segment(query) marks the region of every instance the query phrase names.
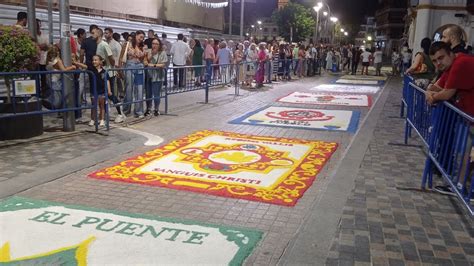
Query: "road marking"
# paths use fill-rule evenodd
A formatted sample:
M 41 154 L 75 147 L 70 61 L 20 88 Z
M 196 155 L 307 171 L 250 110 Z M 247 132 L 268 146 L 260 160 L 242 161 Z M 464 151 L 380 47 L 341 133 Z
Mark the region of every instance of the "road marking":
M 133 133 L 140 135 L 148 139 L 147 140 L 144 144 L 146 146 L 156 146 L 160 144 L 164 141 L 164 139 L 158 136 L 145 132 L 130 128 L 131 127 L 116 127 L 119 129 Z

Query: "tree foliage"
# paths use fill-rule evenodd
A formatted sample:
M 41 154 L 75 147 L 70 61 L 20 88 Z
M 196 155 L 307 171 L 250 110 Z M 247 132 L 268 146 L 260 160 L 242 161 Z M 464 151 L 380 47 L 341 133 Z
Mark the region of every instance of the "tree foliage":
M 284 37 L 287 41 L 291 39 L 291 31 L 293 34 L 292 40 L 297 42 L 305 39 L 312 35 L 315 25 L 315 20 L 312 15 L 310 9 L 306 8 L 302 5 L 295 3 L 289 3 L 283 8 L 274 12 L 272 16 L 273 21 L 276 23 L 279 29 L 280 36 Z

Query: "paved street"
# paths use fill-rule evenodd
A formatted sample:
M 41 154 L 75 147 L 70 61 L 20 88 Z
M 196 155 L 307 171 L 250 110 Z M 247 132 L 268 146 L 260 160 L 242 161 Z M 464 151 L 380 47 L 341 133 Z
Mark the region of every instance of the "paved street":
M 75 133 L 48 132 L 35 139 L 0 143 L 0 168 L 0 197 L 17 196 L 83 206 L 171 218 L 186 219 L 213 224 L 256 229 L 263 232 L 263 237 L 253 252 L 245 261 L 245 265 L 292 265 L 296 264 L 317 265 L 327 264 L 334 265 L 398 265 L 428 263 L 452 265 L 474 265 L 474 229 L 470 218 L 464 216 L 455 199 L 429 192 L 419 191 L 425 157 L 416 139 L 411 140 L 412 146 L 390 145 L 403 142 L 404 121 L 398 117 L 401 88 L 401 78 L 389 79 L 383 90 L 373 96 L 373 108 L 361 107 L 317 106 L 321 109 L 361 111 L 358 133 L 228 124 L 232 120 L 246 113 L 268 105 L 289 106 L 275 100 L 295 91 L 306 92 L 316 85 L 333 82 L 337 77 L 323 74 L 323 76 L 270 85 L 261 90 L 240 90 L 240 96 L 234 96 L 234 88 L 216 88 L 211 90 L 209 104 L 203 104 L 204 92 L 200 91 L 170 96 L 170 114 L 146 120 L 129 123 L 129 128 L 159 136 L 166 143 L 200 130 L 219 130 L 254 135 L 336 142 L 340 145 L 312 185 L 294 207 L 290 207 L 150 186 L 92 179 L 86 175 L 154 148 L 142 145 L 147 141 L 142 135 L 123 130 L 114 125 L 109 133 L 88 133 L 85 125 L 80 125 Z

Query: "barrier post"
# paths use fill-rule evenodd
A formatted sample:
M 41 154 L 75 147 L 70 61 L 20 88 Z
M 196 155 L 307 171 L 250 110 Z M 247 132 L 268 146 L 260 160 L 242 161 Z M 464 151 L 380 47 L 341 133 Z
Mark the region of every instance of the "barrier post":
M 209 84 L 210 78 L 209 73 L 206 73 L 206 77 L 205 90 L 205 101 L 206 105 L 208 103 L 209 95 Z

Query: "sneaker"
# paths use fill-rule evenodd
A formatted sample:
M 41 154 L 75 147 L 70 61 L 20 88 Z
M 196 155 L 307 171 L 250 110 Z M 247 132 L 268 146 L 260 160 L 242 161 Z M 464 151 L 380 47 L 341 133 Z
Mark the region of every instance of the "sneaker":
M 455 196 L 456 194 L 454 193 L 449 185 L 444 185 L 442 186 L 435 186 L 433 190 L 439 193 L 444 195 Z
M 154 111 L 154 116 L 159 116 L 160 114 L 161 113 L 157 110 Z
M 93 120 L 92 120 L 87 124 L 90 126 L 94 126 L 95 125 L 95 121 Z
M 144 115 L 145 116 L 150 116 L 151 115 L 151 111 L 149 110 L 147 110 Z
M 139 115 L 137 114 L 136 113 L 134 117 L 136 118 L 140 118 L 138 119 L 144 118 L 144 115 L 142 114 Z
M 101 127 L 105 127 L 105 121 L 104 120 L 100 120 L 99 125 Z
M 122 115 L 117 115 L 117 117 L 116 117 L 114 122 L 116 123 L 120 123 L 124 122 L 125 118 L 124 120 L 125 117 Z

